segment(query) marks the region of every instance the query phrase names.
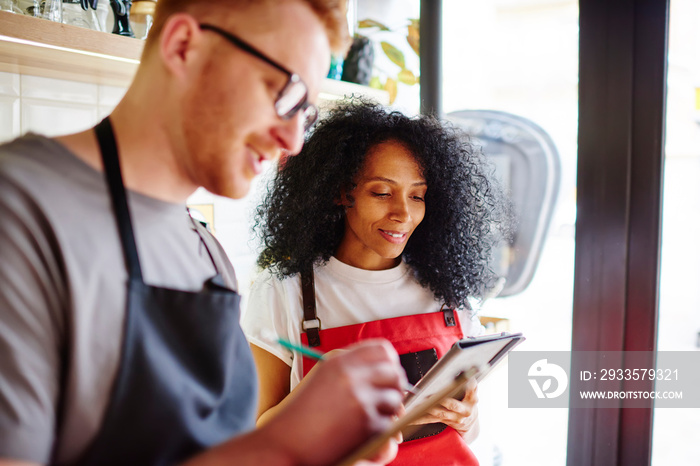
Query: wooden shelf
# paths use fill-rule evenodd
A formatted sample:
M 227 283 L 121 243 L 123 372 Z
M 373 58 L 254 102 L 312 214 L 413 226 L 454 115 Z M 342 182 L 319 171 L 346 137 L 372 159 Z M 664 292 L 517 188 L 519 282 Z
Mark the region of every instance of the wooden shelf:
M 491 334 L 505 332 L 510 332 L 510 323 L 509 319 L 502 318 L 496 317 L 483 316 L 479 316 L 479 320 L 486 328 L 486 334 Z
M 69 80 L 126 87 L 130 84 L 138 66 L 144 42 L 140 40 L 63 24 L 37 18 L 0 11 L 0 71 Z M 388 92 L 341 81 L 325 79 L 322 85 L 320 99 L 330 102 L 351 95 L 364 96 L 384 104 L 389 103 Z
M 130 84 L 139 62 L 143 45 L 143 41 L 54 22 L 42 19 L 5 12 L 0 12 L 0 71 L 126 87 Z
M 343 81 L 329 79 L 325 79 L 322 84 L 319 99 L 325 101 L 333 101 L 352 96 L 352 95 L 365 97 L 385 105 L 389 105 L 389 95 L 386 91 Z

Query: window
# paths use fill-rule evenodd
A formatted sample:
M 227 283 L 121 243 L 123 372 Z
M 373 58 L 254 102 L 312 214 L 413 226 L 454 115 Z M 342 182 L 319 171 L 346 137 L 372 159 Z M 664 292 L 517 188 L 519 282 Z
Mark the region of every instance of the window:
M 578 99 L 578 2 L 569 0 L 497 0 L 486 2 L 474 0 L 445 0 L 443 4 L 443 109 L 446 114 L 467 110 L 493 110 L 507 113 L 529 120 L 551 137 L 558 154 L 561 171 L 560 183 L 552 217 L 532 280 L 524 290 L 512 296 L 486 300 L 480 314 L 487 317 L 508 318 L 508 331 L 523 332 L 527 339 L 517 350 L 569 351 L 571 347 L 574 262 L 574 228 L 576 216 L 576 187 Z M 507 404 L 507 368 L 503 363 L 482 383 L 479 390 L 481 433 L 472 446 L 482 465 L 563 465 L 566 461 L 568 409 L 508 409 Z
M 700 136 L 700 60 L 700 4 L 693 0 L 671 0 L 668 61 L 664 182 L 658 336 L 657 351 L 698 351 L 700 347 L 700 244 Z M 652 456 L 652 465 L 687 465 L 696 464 L 700 455 L 700 446 L 697 441 L 697 434 L 700 430 L 700 409 L 654 409 Z

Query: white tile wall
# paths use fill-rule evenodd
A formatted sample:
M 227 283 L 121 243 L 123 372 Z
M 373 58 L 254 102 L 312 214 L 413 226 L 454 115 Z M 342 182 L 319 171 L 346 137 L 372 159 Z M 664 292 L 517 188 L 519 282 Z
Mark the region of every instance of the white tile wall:
M 123 97 L 127 88 L 111 86 L 101 85 L 98 88 L 98 118 L 101 120 L 110 113 Z
M 97 84 L 86 83 L 26 75 L 20 75 L 21 85 L 21 94 L 23 98 L 28 98 L 59 102 L 81 104 L 96 106 L 98 101 L 98 97 Z
M 126 92 L 126 88 L 0 72 L 0 143 L 10 140 L 30 131 L 50 136 L 55 136 L 83 130 L 91 127 L 111 112 Z M 218 238 L 236 268 L 241 293 L 245 299 L 255 268 L 256 248 L 251 238 L 250 228 L 256 190 L 254 185 L 250 196 L 240 201 L 215 196 L 200 188 L 187 202 L 191 204 L 214 204 L 214 228 Z
M 0 72 L 0 94 L 5 95 L 11 96 L 15 96 L 19 97 L 20 93 L 20 78 L 18 74 L 12 73 Z
M 20 120 L 19 115 L 20 101 L 19 97 L 8 96 L 0 94 L 0 142 L 13 139 L 20 134 Z
M 21 133 L 33 132 L 51 136 L 55 136 L 87 129 L 96 122 L 98 115 L 98 86 L 94 84 L 24 75 L 20 75 L 21 93 L 21 107 L 20 111 Z
M 11 73 L 0 72 L 0 142 L 10 140 L 20 135 L 20 80 L 19 75 Z
M 112 111 L 125 93 L 126 88 L 93 84 L 12 73 L 0 72 L 0 142 L 7 141 L 31 131 L 51 136 L 80 131 L 89 128 Z
M 21 130 L 22 134 L 29 132 L 39 133 L 48 136 L 55 136 L 87 129 L 93 125 L 97 119 L 97 106 L 39 99 L 34 99 L 22 97 L 21 102 Z

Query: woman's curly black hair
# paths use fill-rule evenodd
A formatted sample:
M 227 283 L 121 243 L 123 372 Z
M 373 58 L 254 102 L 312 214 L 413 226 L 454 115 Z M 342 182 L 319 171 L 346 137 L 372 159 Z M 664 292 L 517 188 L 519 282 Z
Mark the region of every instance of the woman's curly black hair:
M 493 248 L 510 232 L 510 208 L 499 186 L 492 178 L 492 170 L 481 153 L 474 148 L 465 135 L 447 124 L 429 116 L 410 118 L 398 112 L 389 112 L 379 105 L 355 99 L 340 104 L 318 123 L 299 154 L 285 159 L 256 212 L 255 229 L 264 246 L 257 263 L 262 267 L 272 267 L 275 274 L 281 278 L 308 270 L 315 264 L 328 261 L 338 248 L 344 233 L 344 207 L 337 203 L 341 189 L 353 189 L 353 180 L 360 171 L 369 150 L 381 142 L 398 141 L 410 149 L 422 169 L 427 185 L 425 216 L 410 238 L 401 257 L 413 269 L 420 284 L 430 289 L 436 297 L 452 307 L 465 306 L 469 296 L 481 297 L 492 288 L 498 278 L 489 266 Z

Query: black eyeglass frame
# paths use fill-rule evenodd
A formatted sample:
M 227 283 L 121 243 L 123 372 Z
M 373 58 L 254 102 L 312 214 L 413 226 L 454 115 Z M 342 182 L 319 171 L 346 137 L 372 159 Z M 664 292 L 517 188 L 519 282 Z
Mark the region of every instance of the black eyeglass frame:
M 287 75 L 287 81 L 275 100 L 275 110 L 279 118 L 286 120 L 292 118 L 297 112 L 302 111 L 305 117 L 304 128 L 306 130 L 318 119 L 318 108 L 313 104 L 308 101 L 308 88 L 299 75 L 291 71 L 251 45 L 229 32 L 211 24 L 201 23 L 199 26 L 201 30 L 208 30 L 216 33 L 240 49 L 256 57 Z M 299 102 L 290 109 L 285 112 L 280 112 L 278 104 L 285 95 L 289 88 L 299 84 L 303 85 L 304 91 L 304 97 Z M 307 109 L 311 109 L 309 114 Z

